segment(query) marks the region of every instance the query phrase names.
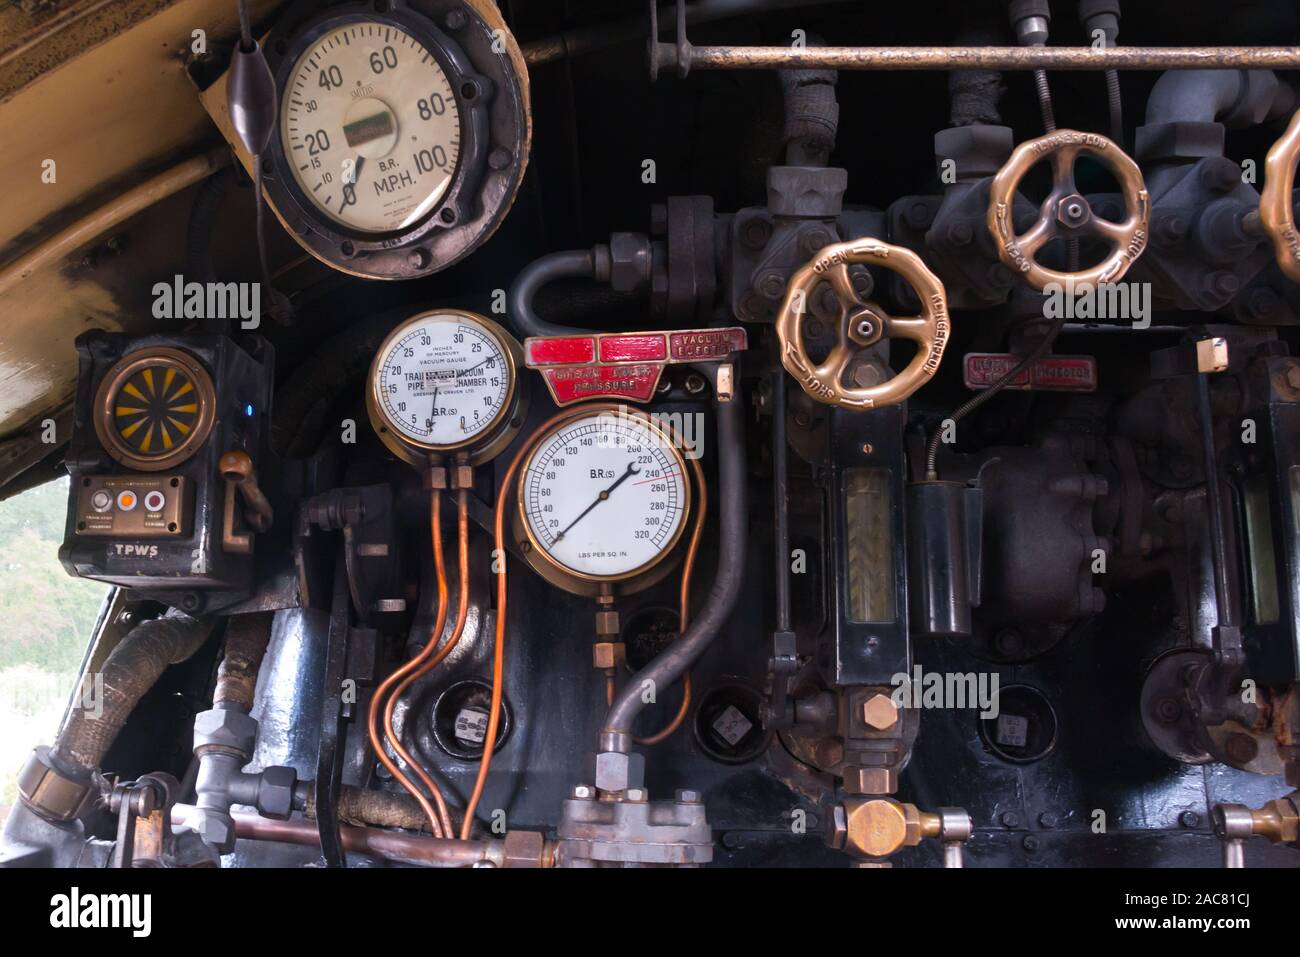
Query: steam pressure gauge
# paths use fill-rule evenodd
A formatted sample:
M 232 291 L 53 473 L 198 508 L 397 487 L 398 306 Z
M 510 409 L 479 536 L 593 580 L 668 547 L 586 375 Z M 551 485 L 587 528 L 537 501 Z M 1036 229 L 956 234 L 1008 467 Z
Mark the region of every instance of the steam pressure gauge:
M 380 346 L 371 368 L 366 406 L 372 424 L 384 444 L 402 459 L 418 466 L 429 464 L 430 457 L 463 452 L 472 465 L 486 460 L 498 453 L 522 425 L 521 396 L 517 381 L 520 347 L 499 325 L 479 315 L 454 309 L 443 309 L 415 315 L 395 328 Z
M 279 118 L 263 171 L 267 196 L 298 241 L 317 257 L 346 272 L 374 278 L 409 278 L 437 271 L 466 256 L 492 233 L 508 210 L 521 181 L 528 151 L 527 83 L 519 51 L 492 4 L 430 0 L 377 0 L 369 3 L 295 4 L 279 22 L 266 46 L 279 97 Z
M 591 593 L 603 583 L 620 582 L 643 587 L 668 570 L 667 558 L 681 538 L 690 508 L 690 486 L 683 454 L 671 433 L 643 413 L 616 406 L 581 407 L 537 441 L 521 475 L 517 496 L 520 529 L 529 546 L 525 552 L 531 564 L 548 579 L 576 593 Z

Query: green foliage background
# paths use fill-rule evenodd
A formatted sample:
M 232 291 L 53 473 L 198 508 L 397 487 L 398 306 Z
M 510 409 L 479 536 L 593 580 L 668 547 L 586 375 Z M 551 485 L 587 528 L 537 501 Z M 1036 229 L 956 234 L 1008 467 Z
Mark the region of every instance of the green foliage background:
M 14 777 L 22 761 L 36 744 L 49 743 L 75 680 L 107 587 L 67 575 L 56 555 L 62 541 L 69 484 L 66 478 L 38 487 L 0 503 L 0 822 L 14 799 Z

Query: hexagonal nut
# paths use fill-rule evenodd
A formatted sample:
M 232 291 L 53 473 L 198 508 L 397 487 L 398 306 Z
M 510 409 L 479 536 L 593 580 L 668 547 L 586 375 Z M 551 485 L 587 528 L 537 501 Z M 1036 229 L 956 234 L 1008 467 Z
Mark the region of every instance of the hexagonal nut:
M 828 823 L 827 843 L 832 849 L 841 850 L 845 848 L 847 837 L 847 818 L 844 807 L 840 805 L 836 805 L 829 816 Z
M 262 815 L 272 819 L 285 820 L 289 818 L 293 810 L 293 794 L 296 783 L 296 772 L 293 768 L 280 766 L 266 767 L 260 774 L 257 801 L 257 808 Z
M 597 669 L 615 669 L 623 662 L 625 647 L 622 642 L 598 642 L 593 645 L 593 667 Z
M 609 792 L 621 792 L 631 788 L 638 788 L 644 786 L 644 755 L 616 752 L 598 752 L 595 757 L 594 782 L 598 790 Z
M 626 232 L 611 233 L 609 246 L 610 254 L 610 270 L 609 285 L 616 291 L 634 291 L 642 288 L 649 282 L 652 257 L 649 238 L 642 234 Z
M 888 857 L 903 847 L 918 844 L 921 838 L 919 815 L 914 807 L 886 798 L 845 801 L 846 834 L 845 849 L 850 852 L 873 858 Z
M 689 804 L 698 804 L 703 802 L 703 796 L 699 791 L 692 789 L 679 789 L 675 791 L 675 799 L 678 803 Z
M 503 841 L 503 866 L 507 868 L 539 868 L 543 866 L 543 857 L 545 850 L 545 840 L 542 833 L 534 831 L 512 830 L 508 830 Z
M 893 727 L 899 720 L 899 707 L 890 694 L 876 693 L 869 696 L 864 702 L 862 708 L 862 719 L 870 727 L 880 731 L 886 731 Z
M 594 787 L 584 784 L 573 786 L 570 797 L 575 800 L 588 801 L 595 800 L 597 795 Z
M 187 818 L 187 826 L 198 834 L 205 844 L 212 847 L 222 854 L 228 853 L 234 848 L 236 833 L 233 820 L 229 814 L 217 810 L 197 808 Z
M 251 756 L 255 745 L 258 726 L 256 721 L 249 715 L 237 709 L 211 709 L 195 715 L 193 744 L 195 748 L 206 745 L 218 746 L 232 750 L 244 756 Z
M 898 787 L 898 778 L 896 769 L 881 767 L 870 767 L 850 766 L 843 769 L 844 789 L 846 793 L 855 794 L 880 795 L 895 793 Z

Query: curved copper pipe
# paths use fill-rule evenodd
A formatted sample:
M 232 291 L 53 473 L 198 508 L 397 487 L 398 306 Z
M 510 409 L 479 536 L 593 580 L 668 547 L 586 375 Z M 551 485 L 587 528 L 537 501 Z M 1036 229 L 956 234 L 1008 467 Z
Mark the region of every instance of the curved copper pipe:
M 503 671 L 507 597 L 507 555 L 504 539 L 504 518 L 514 479 L 521 464 L 537 444 L 541 437 L 554 425 L 572 415 L 572 410 L 565 410 L 549 418 L 535 429 L 513 458 L 503 478 L 498 495 L 494 521 L 494 561 L 497 565 L 497 605 L 494 635 L 493 672 L 489 724 L 485 738 L 485 744 L 474 786 L 466 808 L 460 831 L 460 838 L 468 841 L 472 829 L 475 811 L 482 795 L 490 767 L 499 726 L 503 688 Z
M 423 766 L 408 753 L 394 729 L 393 716 L 396 703 L 410 686 L 442 662 L 457 645 L 463 634 L 467 619 L 469 603 L 469 545 L 468 491 L 461 488 L 457 496 L 458 569 L 459 576 L 457 617 L 450 637 L 435 654 L 409 673 L 393 690 L 384 709 L 384 726 L 386 737 L 402 760 L 412 769 L 431 794 L 437 795 L 442 822 L 447 836 L 454 833 L 445 803 L 441 799 L 441 793 L 433 779 Z M 434 646 L 441 637 L 440 632 L 435 634 L 430 644 Z M 439 576 L 445 588 L 445 570 L 440 570 Z
M 448 591 L 444 564 L 440 518 L 441 492 L 435 489 L 431 494 L 431 533 L 438 588 L 438 606 L 432 636 L 418 656 L 402 665 L 384 680 L 371 698 L 368 716 L 368 733 L 370 741 L 380 761 L 390 773 L 415 799 L 428 819 L 434 837 L 450 836 L 450 825 L 444 830 L 441 820 L 449 818 L 441 793 L 435 786 L 432 791 L 442 817 L 435 810 L 429 800 L 401 770 L 397 764 L 388 754 L 379 733 L 379 718 L 380 704 L 391 688 L 433 654 L 446 623 Z

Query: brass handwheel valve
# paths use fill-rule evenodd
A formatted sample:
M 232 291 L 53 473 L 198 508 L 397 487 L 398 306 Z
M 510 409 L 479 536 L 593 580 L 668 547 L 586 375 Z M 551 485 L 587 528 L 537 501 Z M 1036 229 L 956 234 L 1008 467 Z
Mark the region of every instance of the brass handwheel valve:
M 1273 243 L 1279 268 L 1292 281 L 1300 282 L 1300 237 L 1296 228 L 1293 201 L 1297 160 L 1300 156 L 1300 111 L 1296 112 L 1284 134 L 1273 146 L 1267 155 L 1265 167 L 1265 182 L 1260 201 L 1260 219 Z
M 944 286 L 914 252 L 870 238 L 829 245 L 792 275 L 775 323 L 784 367 L 817 402 L 854 409 L 868 409 L 903 402 L 930 379 L 939 366 L 950 333 L 950 323 Z M 923 305 L 919 317 L 893 317 L 875 303 L 862 300 L 855 291 L 848 267 L 854 264 L 877 265 L 897 273 L 910 283 Z M 844 385 L 844 375 L 860 348 L 869 347 L 886 338 L 912 339 L 917 345 L 916 355 L 903 371 L 879 384 L 860 387 Z M 822 281 L 831 284 L 839 308 L 838 341 L 821 363 L 812 362 L 803 344 L 803 323 L 811 296 Z
M 1021 144 L 994 178 L 991 186 L 987 222 L 1003 263 L 1021 274 L 1032 287 L 1041 290 L 1049 284 L 1117 282 L 1144 250 L 1149 236 L 1150 201 L 1139 166 L 1111 140 L 1099 134 L 1062 130 Z M 1125 205 L 1125 218 L 1121 223 L 1099 218 L 1076 188 L 1073 172 L 1075 161 L 1085 153 L 1099 160 L 1112 173 L 1120 185 Z M 1055 270 L 1040 264 L 1035 257 L 1053 238 L 1097 237 L 1109 242 L 1113 248 L 1099 264 L 1073 272 Z M 1013 222 L 1013 204 L 1020 181 L 1033 166 L 1044 159 L 1052 164 L 1052 190 L 1041 205 L 1039 218 L 1028 231 L 1017 236 Z

